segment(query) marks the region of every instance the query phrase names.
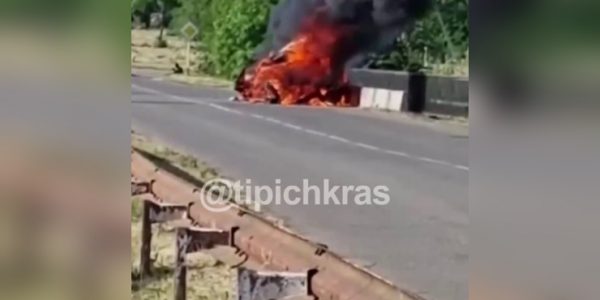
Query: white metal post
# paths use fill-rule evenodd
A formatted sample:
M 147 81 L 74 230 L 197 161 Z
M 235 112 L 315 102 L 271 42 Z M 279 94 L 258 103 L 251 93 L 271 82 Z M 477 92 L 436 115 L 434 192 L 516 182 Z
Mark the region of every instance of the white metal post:
M 190 39 L 187 39 L 186 48 L 186 74 L 189 75 L 190 73 L 191 66 L 190 65 L 190 59 L 191 43 Z

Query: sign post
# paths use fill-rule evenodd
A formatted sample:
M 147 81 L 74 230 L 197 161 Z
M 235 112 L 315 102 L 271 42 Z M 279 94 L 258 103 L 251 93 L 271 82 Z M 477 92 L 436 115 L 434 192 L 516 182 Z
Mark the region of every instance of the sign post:
M 198 33 L 199 31 L 197 27 L 191 22 L 188 21 L 181 29 L 181 32 L 183 36 L 186 40 L 186 57 L 185 70 L 186 74 L 190 75 L 191 65 L 191 56 L 190 58 L 191 52 L 191 42 Z

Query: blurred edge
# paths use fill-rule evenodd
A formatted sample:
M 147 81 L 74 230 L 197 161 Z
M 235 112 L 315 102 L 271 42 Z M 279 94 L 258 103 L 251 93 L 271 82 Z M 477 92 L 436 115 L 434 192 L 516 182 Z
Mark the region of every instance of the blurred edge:
M 129 173 L 129 134 L 130 130 L 129 93 L 130 2 L 116 0 L 61 0 L 57 1 L 25 0 L 5 0 L 0 2 L 0 146 L 0 299 L 130 299 L 130 206 L 128 181 Z
M 129 296 L 129 189 L 126 182 L 129 172 L 129 50 L 129 3 L 124 1 L 77 1 L 5 0 L 0 3 L 0 140 L 3 146 L 0 158 L 0 275 L 0 299 L 116 299 Z M 600 47 L 598 37 L 597 1 L 479 1 L 471 1 L 471 120 L 470 205 L 472 224 L 471 258 L 475 276 L 471 281 L 472 291 L 480 279 L 487 278 L 488 294 L 475 299 L 495 299 L 512 287 L 525 286 L 523 294 L 540 292 L 540 299 L 591 299 L 597 292 L 599 242 L 597 232 L 598 159 L 597 110 Z
M 599 291 L 600 263 L 596 256 L 600 251 L 600 222 L 597 217 L 600 206 L 598 201 L 600 170 L 598 128 L 598 101 L 600 93 L 600 29 L 598 16 L 600 2 L 588 0 L 566 1 L 488 1 L 470 1 L 470 158 L 469 205 L 471 226 L 470 253 L 470 298 L 476 300 L 511 299 L 596 299 Z

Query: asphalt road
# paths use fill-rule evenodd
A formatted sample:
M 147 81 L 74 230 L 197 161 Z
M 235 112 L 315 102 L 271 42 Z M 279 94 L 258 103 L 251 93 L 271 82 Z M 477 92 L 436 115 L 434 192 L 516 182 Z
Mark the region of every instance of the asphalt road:
M 400 122 L 374 114 L 306 107 L 286 107 L 230 102 L 226 100 L 233 92 L 212 88 L 191 87 L 139 77 L 132 77 L 132 125 L 134 130 L 158 139 L 194 155 L 216 167 L 223 173 L 236 179 L 250 179 L 255 184 L 275 185 L 276 179 L 280 179 L 283 186 L 293 184 L 301 186 L 303 179 L 320 186 L 326 178 L 333 185 L 365 185 L 371 187 L 382 185 L 389 187 L 391 202 L 384 206 L 335 205 L 271 206 L 266 209 L 284 220 L 288 226 L 316 241 L 327 244 L 333 250 L 401 286 L 432 300 L 468 300 L 468 137 L 404 121 Z

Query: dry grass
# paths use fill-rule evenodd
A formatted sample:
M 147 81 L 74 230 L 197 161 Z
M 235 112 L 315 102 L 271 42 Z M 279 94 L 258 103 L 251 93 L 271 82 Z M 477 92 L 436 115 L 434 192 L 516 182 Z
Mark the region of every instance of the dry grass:
M 173 285 L 173 275 L 175 247 L 175 238 L 174 229 L 164 224 L 153 225 L 152 256 L 154 260 L 153 265 L 154 274 L 149 278 L 141 278 L 139 274 L 139 259 L 141 227 L 139 209 L 140 201 L 135 201 L 137 208 L 132 207 L 131 244 L 132 286 L 132 299 L 172 299 L 174 294 Z M 208 254 L 196 253 L 188 256 L 188 299 L 233 300 L 236 274 L 234 269 L 222 264 Z
M 179 74 L 172 74 L 172 69 L 177 61 L 181 67 L 185 68 L 186 42 L 178 36 L 163 35 L 167 43 L 167 48 L 158 48 L 153 46 L 159 34 L 159 30 L 147 30 L 135 29 L 131 31 L 131 64 L 132 68 L 141 69 L 148 69 L 162 71 L 169 74 L 166 79 L 194 85 L 200 85 L 222 87 L 232 87 L 231 81 L 213 77 L 198 73 L 199 65 L 198 58 L 200 53 L 197 49 L 199 44 L 193 44 L 191 49 L 190 56 L 191 72 L 189 75 Z
M 185 42 L 178 37 L 170 36 L 165 33 L 164 37 L 167 43 L 167 48 L 157 48 L 153 46 L 159 34 L 159 30 L 141 30 L 135 29 L 131 31 L 131 57 L 132 67 L 153 69 L 170 71 L 176 62 L 183 66 L 185 62 Z M 197 57 L 198 52 L 192 49 L 191 58 Z M 197 67 L 196 61 L 192 58 L 192 67 Z
M 133 147 L 146 153 L 154 157 L 153 161 L 159 165 L 167 163 L 177 168 L 197 181 L 204 182 L 216 178 L 218 175 L 218 171 L 204 162 L 199 161 L 193 156 L 177 152 L 166 146 L 141 135 L 133 133 L 131 137 L 131 143 Z

